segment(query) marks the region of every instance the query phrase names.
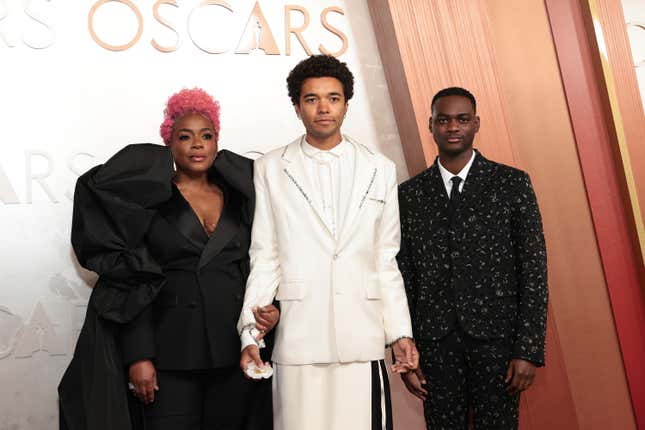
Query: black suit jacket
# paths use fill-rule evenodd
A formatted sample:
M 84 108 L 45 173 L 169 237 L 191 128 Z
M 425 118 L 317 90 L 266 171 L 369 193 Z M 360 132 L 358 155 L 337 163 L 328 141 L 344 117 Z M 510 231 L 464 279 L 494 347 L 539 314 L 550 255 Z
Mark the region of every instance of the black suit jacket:
M 436 161 L 431 167 L 399 186 L 402 238 L 398 261 L 405 283 L 416 338 L 421 342 L 441 339 L 458 324 L 472 337 L 485 340 L 508 339 L 513 345 L 512 357 L 525 359 L 543 366 L 547 307 L 547 274 L 546 253 L 540 213 L 529 177 L 525 172 L 487 160 L 478 151 L 461 192 L 461 203 L 451 228 L 448 218 L 448 196 Z
M 224 194 L 224 207 L 216 229 L 209 238 L 189 204 L 173 184 L 170 199 L 157 207 L 145 237 L 145 245 L 165 275 L 165 282 L 158 295 L 136 320 L 124 326 L 121 335 L 124 360 L 126 364 L 145 358 L 153 359 L 158 369 L 203 369 L 237 365 L 240 354 L 240 339 L 235 325 L 240 313 L 249 267 L 248 253 L 254 202 L 252 178 L 252 161 L 226 151 L 220 151 L 209 174 L 210 180 L 221 188 Z

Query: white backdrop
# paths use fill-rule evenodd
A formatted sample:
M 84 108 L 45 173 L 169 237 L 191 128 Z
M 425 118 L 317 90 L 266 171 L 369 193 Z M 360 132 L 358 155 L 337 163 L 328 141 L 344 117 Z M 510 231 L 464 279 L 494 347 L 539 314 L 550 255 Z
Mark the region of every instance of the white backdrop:
M 641 99 L 645 111 L 645 1 L 641 0 L 622 0 L 623 12 L 626 20 L 628 37 L 629 37 L 635 70 L 640 89 Z
M 268 150 L 285 144 L 300 134 L 302 129 L 287 96 L 285 80 L 288 71 L 307 54 L 295 36 L 291 35 L 291 55 L 286 55 L 285 28 L 285 4 L 299 5 L 311 20 L 301 36 L 316 54 L 320 45 L 335 53 L 344 45 L 340 37 L 324 27 L 320 19 L 323 9 L 332 6 L 339 8 L 327 14 L 329 24 L 346 36 L 349 49 L 339 57 L 348 63 L 356 78 L 356 89 L 343 130 L 360 141 L 385 153 L 396 162 L 402 180 L 407 174 L 366 1 L 262 0 L 258 2 L 266 21 L 246 27 L 256 0 L 227 0 L 233 12 L 215 5 L 200 7 L 201 0 L 165 1 L 158 11 L 177 33 L 155 21 L 153 10 L 154 0 L 131 0 L 142 17 L 142 37 L 128 50 L 108 51 L 91 38 L 88 16 L 93 5 L 100 3 L 91 26 L 100 40 L 111 45 L 127 44 L 137 33 L 138 19 L 128 6 L 119 1 L 0 0 L 0 393 L 0 429 L 41 430 L 57 428 L 57 402 L 56 387 L 72 353 L 94 277 L 77 266 L 69 242 L 72 207 L 70 197 L 77 176 L 133 141 L 161 143 L 158 131 L 166 98 L 183 87 L 200 86 L 218 98 L 223 108 L 220 147 L 243 153 Z M 236 55 L 237 41 L 254 44 L 269 27 L 280 55 L 265 55 L 262 51 Z M 173 46 L 179 38 L 178 49 L 165 54 L 151 45 L 152 38 L 163 46 Z M 304 13 L 291 11 L 291 28 L 304 24 Z M 221 55 L 205 52 L 219 49 L 232 48 Z

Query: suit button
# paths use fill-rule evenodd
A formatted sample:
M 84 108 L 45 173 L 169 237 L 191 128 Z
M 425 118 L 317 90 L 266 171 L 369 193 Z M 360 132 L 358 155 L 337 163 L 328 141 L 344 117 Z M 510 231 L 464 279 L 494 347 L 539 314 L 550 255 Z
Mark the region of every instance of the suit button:
M 337 260 L 339 256 L 338 254 L 334 254 L 333 257 L 334 260 Z

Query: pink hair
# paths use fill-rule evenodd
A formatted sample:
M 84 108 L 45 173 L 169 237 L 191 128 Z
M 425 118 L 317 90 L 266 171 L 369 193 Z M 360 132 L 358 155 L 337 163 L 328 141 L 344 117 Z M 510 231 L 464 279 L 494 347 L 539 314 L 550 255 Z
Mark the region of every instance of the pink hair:
M 213 124 L 216 141 L 219 135 L 220 127 L 219 115 L 220 113 L 220 107 L 219 102 L 202 89 L 196 87 L 192 89 L 184 89 L 172 95 L 168 100 L 167 105 L 164 111 L 164 120 L 160 127 L 160 134 L 166 145 L 170 144 L 172 137 L 173 127 L 176 120 L 184 115 L 188 113 L 197 113 L 202 115 L 209 119 Z

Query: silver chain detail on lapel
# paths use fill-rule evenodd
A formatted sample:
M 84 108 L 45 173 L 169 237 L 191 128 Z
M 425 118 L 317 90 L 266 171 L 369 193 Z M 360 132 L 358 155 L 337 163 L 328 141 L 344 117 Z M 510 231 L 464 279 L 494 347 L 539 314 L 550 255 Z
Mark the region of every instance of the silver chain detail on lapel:
M 359 143 L 357 143 L 358 145 L 362 147 L 369 153 L 374 156 L 375 154 L 371 149 L 363 144 Z
M 362 207 L 372 186 L 374 182 L 377 171 L 376 167 L 375 169 L 374 167 L 369 185 L 366 191 L 362 197 L 359 207 L 360 208 Z
M 310 205 L 312 205 L 311 199 L 309 197 L 301 186 L 290 173 L 285 167 L 283 170 L 294 184 L 295 184 L 298 189 L 305 198 Z
M 281 159 L 284 159 L 284 157 L 288 149 L 289 145 L 286 145 L 284 148 L 284 149 L 281 155 Z

